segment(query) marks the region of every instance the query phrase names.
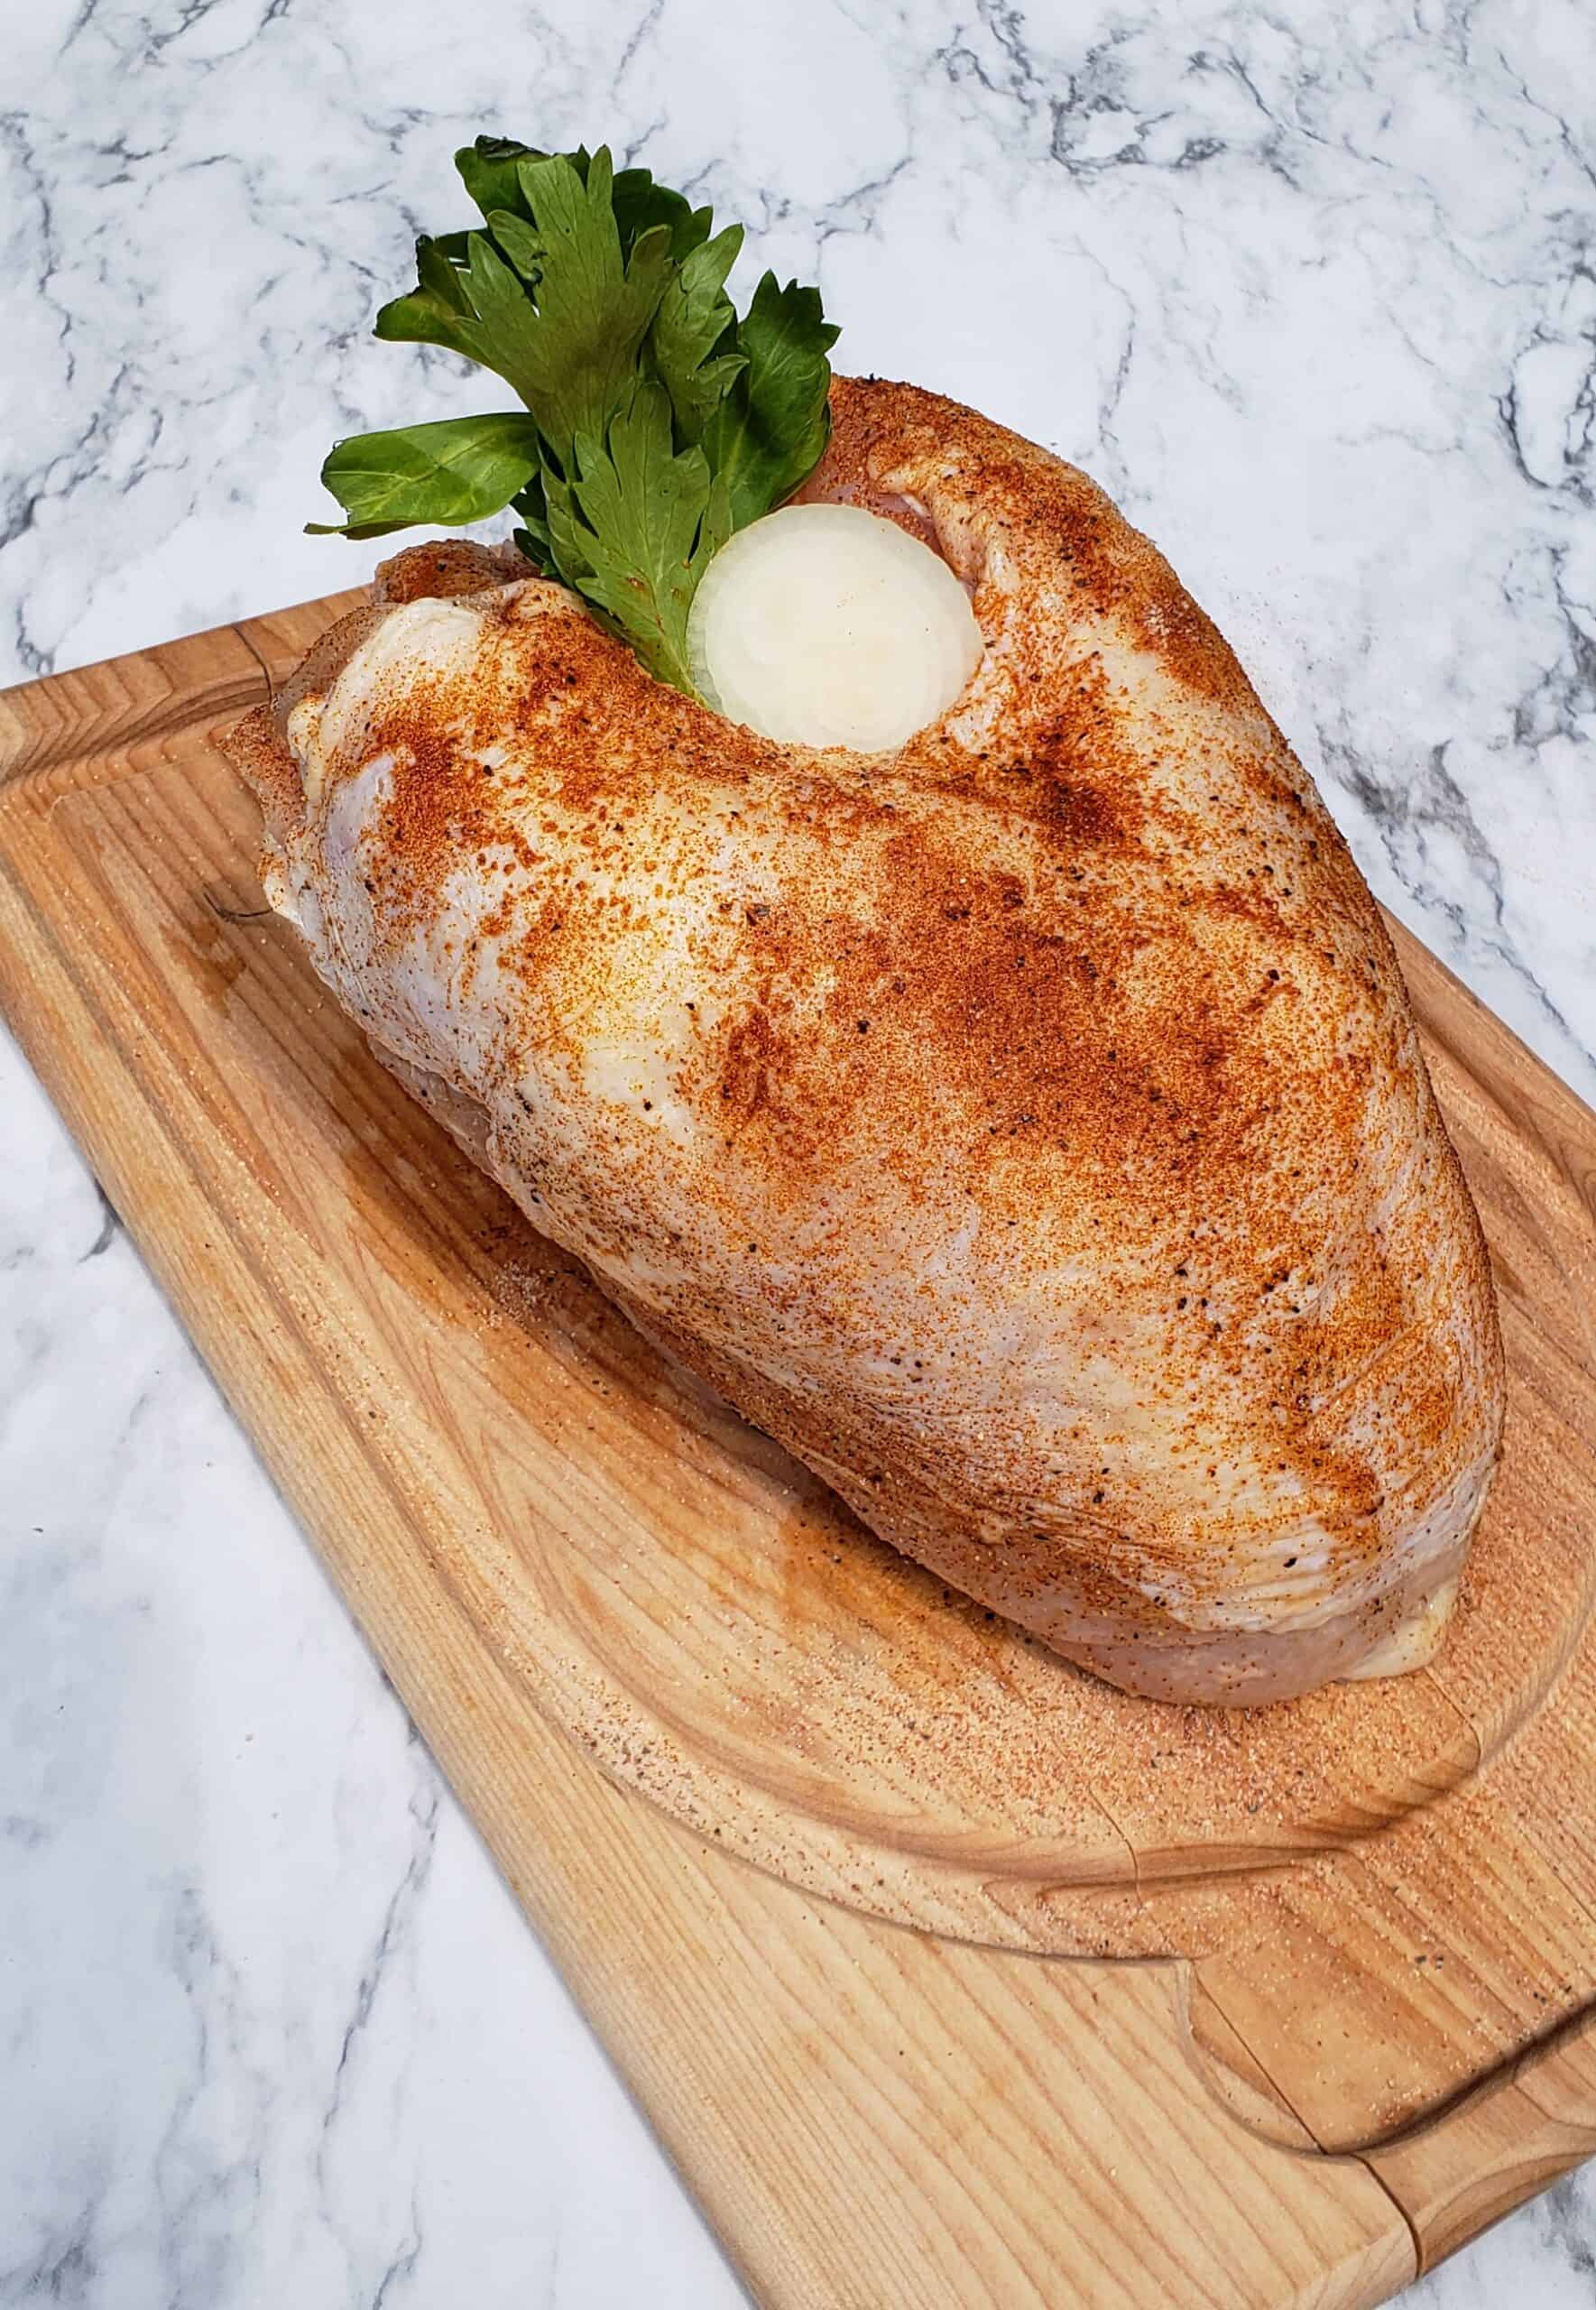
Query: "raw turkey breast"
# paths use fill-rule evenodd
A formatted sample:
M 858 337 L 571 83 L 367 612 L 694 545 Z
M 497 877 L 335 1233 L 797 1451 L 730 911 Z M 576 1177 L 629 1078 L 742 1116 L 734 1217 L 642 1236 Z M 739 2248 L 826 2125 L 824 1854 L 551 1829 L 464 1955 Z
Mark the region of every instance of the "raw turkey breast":
M 283 695 L 229 741 L 264 805 L 267 893 L 375 1046 L 546 1234 L 576 1253 L 632 1319 L 832 1484 L 876 1533 L 1112 1683 L 1165 1699 L 1242 1705 L 1419 1664 L 1439 1640 L 1499 1446 L 1502 1355 L 1480 1226 L 1434 1100 L 1389 938 L 1322 802 L 1222 639 L 1155 550 L 1084 475 L 965 408 L 900 383 L 836 380 L 832 446 L 804 495 L 863 504 L 932 541 L 970 589 L 987 650 L 953 709 L 891 754 L 778 745 L 661 686 L 566 592 L 509 555 L 459 543 L 412 550 L 385 566 L 374 604 L 335 626 Z

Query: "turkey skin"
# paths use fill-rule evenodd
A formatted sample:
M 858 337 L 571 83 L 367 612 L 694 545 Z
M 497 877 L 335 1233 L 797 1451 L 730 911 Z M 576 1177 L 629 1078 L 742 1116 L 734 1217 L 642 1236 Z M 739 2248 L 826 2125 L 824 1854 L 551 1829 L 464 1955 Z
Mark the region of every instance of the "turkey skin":
M 1504 1369 L 1478 1219 L 1434 1099 L 1389 937 L 1322 802 L 1223 641 L 1156 551 L 1083 474 L 967 409 L 905 384 L 836 379 L 831 448 L 802 494 L 863 504 L 932 541 L 969 589 L 986 649 L 972 681 L 942 719 L 884 755 L 778 745 L 660 684 L 567 592 L 510 555 L 459 542 L 402 552 L 381 572 L 373 604 L 334 626 L 280 698 L 227 740 L 264 809 L 266 893 L 375 1047 L 544 1233 L 577 1255 L 632 1319 L 833 1485 L 871 1528 L 946 1580 L 1117 1686 L 1167 1700 L 1243 1705 L 1421 1664 L 1439 1642 L 1500 1445 Z

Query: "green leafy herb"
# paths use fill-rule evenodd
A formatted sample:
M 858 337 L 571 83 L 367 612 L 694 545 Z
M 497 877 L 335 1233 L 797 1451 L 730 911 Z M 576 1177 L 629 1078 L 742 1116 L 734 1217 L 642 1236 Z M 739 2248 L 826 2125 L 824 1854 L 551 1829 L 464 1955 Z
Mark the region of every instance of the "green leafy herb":
M 380 338 L 438 345 L 496 373 L 526 409 L 357 437 L 337 444 L 321 474 L 348 520 L 311 529 L 369 537 L 416 523 L 451 525 L 477 521 L 511 504 L 521 518 L 515 541 L 535 568 L 574 587 L 659 677 L 692 691 L 685 640 L 688 607 L 703 570 L 725 538 L 792 494 L 825 450 L 833 326 L 825 321 L 817 291 L 764 274 L 741 319 L 724 287 L 743 243 L 740 226 L 714 234 L 712 214 L 636 168 L 615 172 L 607 149 L 550 154 L 513 140 L 481 138 L 455 159 L 482 226 L 417 242 L 417 287 L 382 308 L 374 329 Z
M 546 481 L 549 535 L 556 565 L 632 644 L 643 662 L 663 679 L 691 690 L 686 627 L 692 596 L 707 563 L 731 531 L 729 503 L 724 484 L 714 477 L 700 448 L 674 450 L 671 399 L 660 381 L 638 378 L 602 438 L 578 437 L 572 477 L 567 484 Z
M 339 444 L 325 462 L 322 476 L 351 517 L 344 525 L 308 524 L 310 533 L 372 537 L 421 522 L 445 526 L 469 523 L 496 513 L 537 474 L 540 454 L 537 425 L 529 415 L 509 412 L 446 420 L 353 438 Z
M 747 365 L 707 422 L 705 439 L 706 454 L 731 490 L 734 526 L 739 529 L 789 496 L 808 475 L 825 449 L 829 430 L 826 405 L 831 373 L 826 355 L 839 331 L 824 320 L 818 291 L 791 282 L 783 290 L 769 272 L 761 278 L 737 337 Z
M 736 314 L 724 286 L 743 241 L 742 226 L 733 226 L 698 245 L 673 267 L 650 327 L 648 346 L 650 365 L 667 388 L 677 430 L 689 443 L 700 440 L 712 416 L 749 363 L 747 354 L 735 348 Z M 724 343 L 733 349 L 715 351 Z

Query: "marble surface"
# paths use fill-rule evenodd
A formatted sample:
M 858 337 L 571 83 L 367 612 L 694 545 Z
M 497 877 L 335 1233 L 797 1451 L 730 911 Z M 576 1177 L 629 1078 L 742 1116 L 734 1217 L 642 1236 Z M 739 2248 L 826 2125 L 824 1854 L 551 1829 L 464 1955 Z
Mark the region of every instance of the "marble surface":
M 355 581 L 374 551 L 301 536 L 335 434 L 497 402 L 447 359 L 369 342 L 372 310 L 405 276 L 413 230 L 457 221 L 450 151 L 484 126 L 557 144 L 606 139 L 752 226 L 749 263 L 817 278 L 844 333 L 838 363 L 915 377 L 974 402 L 1090 467 L 1161 544 L 1227 630 L 1314 770 L 1377 890 L 1581 1091 L 1596 1094 L 1596 116 L 1588 0 L 1276 0 L 1268 12 L 1207 0 L 901 0 L 868 10 L 856 0 L 596 0 L 558 12 L 499 0 L 449 13 L 426 0 L 39 0 L 7 12 L 0 130 L 0 679 L 23 679 Z M 272 2305 L 728 2305 L 743 2298 L 46 1104 L 13 1051 L 0 1057 L 0 2304 Z M 1569 2179 L 1412 2293 L 1432 2310 L 1596 2304 L 1596 2184 Z

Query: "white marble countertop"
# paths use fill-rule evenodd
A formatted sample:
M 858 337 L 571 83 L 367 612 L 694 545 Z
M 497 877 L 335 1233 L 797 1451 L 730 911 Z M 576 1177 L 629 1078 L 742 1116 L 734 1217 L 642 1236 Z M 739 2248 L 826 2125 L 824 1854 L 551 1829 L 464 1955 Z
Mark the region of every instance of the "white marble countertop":
M 941 386 L 1084 462 L 1149 530 L 1233 639 L 1324 789 L 1376 889 L 1586 1096 L 1596 1091 L 1596 772 L 1587 750 L 1596 705 L 1596 127 L 1588 0 L 1279 0 L 1266 13 L 1214 0 L 590 0 L 577 8 L 428 0 L 33 0 L 7 13 L 1 126 L 0 681 L 52 670 L 356 581 L 376 550 L 303 538 L 321 456 L 336 433 L 486 403 L 450 361 L 367 339 L 374 305 L 406 281 L 413 230 L 457 221 L 450 152 L 483 127 L 558 145 L 607 140 L 752 226 L 749 261 L 816 279 L 844 332 L 838 362 Z M 728 2305 L 743 2298 L 47 1104 L 11 1050 L 0 1057 L 0 2298 L 133 2310 L 159 2305 Z M 1414 2291 L 1432 2310 L 1596 2304 L 1596 2185 L 1568 2180 Z

